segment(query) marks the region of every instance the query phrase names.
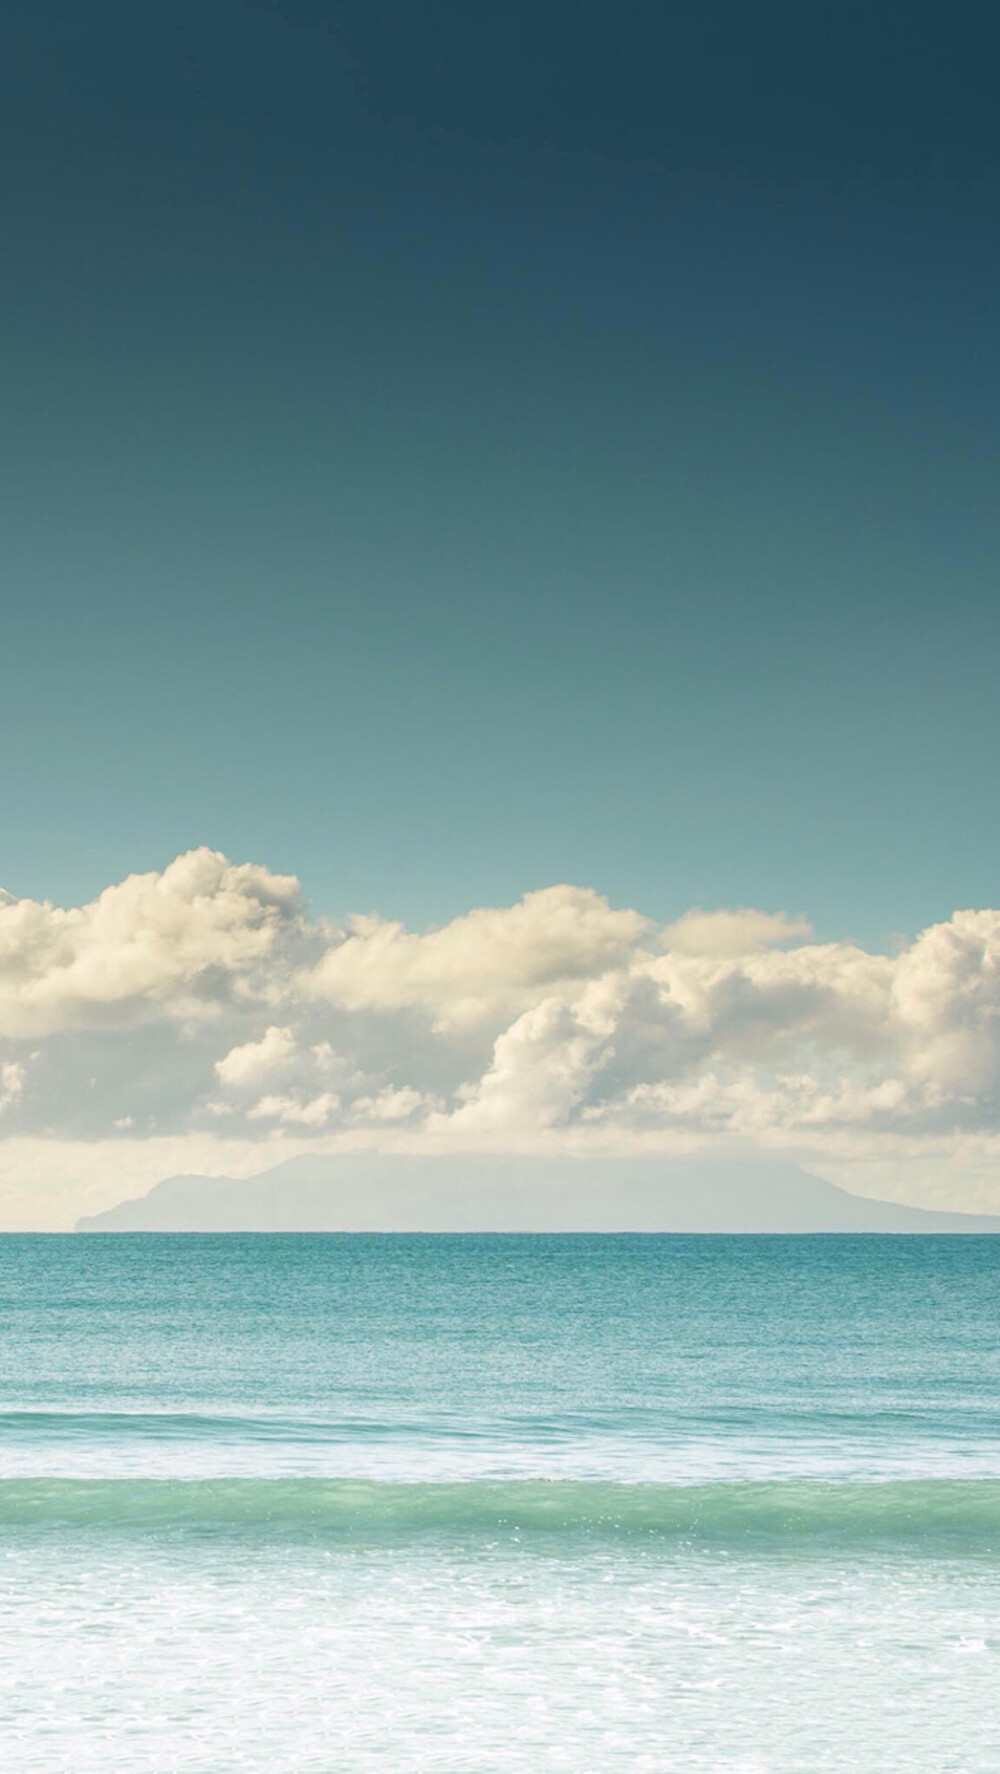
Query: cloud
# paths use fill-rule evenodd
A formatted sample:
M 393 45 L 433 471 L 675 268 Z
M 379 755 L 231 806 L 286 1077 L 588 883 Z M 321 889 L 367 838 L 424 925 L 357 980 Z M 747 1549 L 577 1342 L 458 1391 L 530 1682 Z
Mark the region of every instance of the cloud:
M 517 1019 L 495 1042 L 491 1064 L 479 1081 L 465 1085 L 459 1093 L 460 1103 L 451 1115 L 435 1114 L 430 1126 L 440 1132 L 447 1125 L 461 1137 L 474 1133 L 512 1135 L 515 1139 L 568 1124 L 583 1105 L 603 1063 L 610 1057 L 619 996 L 613 983 L 594 985 L 573 1004 L 552 995 Z
M 780 1147 L 826 1166 L 854 1166 L 862 1182 L 910 1176 L 928 1152 L 955 1189 L 964 1162 L 983 1167 L 1000 1136 L 1000 910 L 959 910 L 889 955 L 847 941 L 816 943 L 806 923 L 777 911 L 693 909 L 663 926 L 586 888 L 557 886 L 530 893 L 510 907 L 476 909 L 424 933 L 366 916 L 334 928 L 310 916 L 294 878 L 198 849 L 159 872 L 132 876 L 85 906 L 68 910 L 0 895 L 0 1179 L 25 1141 L 43 1142 L 58 1170 L 59 1153 L 108 1142 L 107 1191 L 121 1193 L 121 1166 L 162 1140 L 197 1141 L 207 1152 L 238 1151 L 243 1172 L 283 1150 L 361 1139 L 410 1147 L 669 1149 L 722 1140 Z
M 262 988 L 267 965 L 276 959 L 283 935 L 296 926 L 300 910 L 298 881 L 249 864 L 234 866 L 219 853 L 202 848 L 177 858 L 162 872 L 130 876 L 85 906 L 68 910 L 5 895 L 0 907 L 0 1036 L 50 1034 L 65 1028 L 120 1026 L 156 1017 L 199 1017 Z
M 352 1102 L 351 1109 L 354 1118 L 362 1121 L 397 1125 L 410 1121 L 421 1112 L 439 1108 L 438 1099 L 407 1086 L 396 1088 L 389 1086 L 375 1095 L 359 1096 Z
M 253 1089 L 260 1086 L 264 1081 L 287 1071 L 296 1057 L 296 1037 L 290 1028 L 270 1025 L 259 1040 L 237 1045 L 215 1063 L 215 1074 L 222 1085 L 237 1090 Z
M 806 920 L 789 918 L 785 913 L 771 914 L 752 909 L 706 911 L 694 906 L 663 929 L 659 945 L 678 954 L 723 957 L 748 955 L 758 950 L 787 944 L 811 936 L 811 927 Z
M 307 1101 L 303 1101 L 301 1097 L 288 1095 L 268 1095 L 263 1097 L 248 1110 L 248 1119 L 252 1121 L 276 1121 L 288 1125 L 317 1128 L 327 1127 L 341 1106 L 339 1095 L 329 1092 L 325 1092 Z
M 428 1012 L 439 1029 L 460 1028 L 500 1015 L 516 1013 L 557 984 L 566 989 L 626 964 L 639 941 L 654 927 L 632 910 L 613 910 L 605 899 L 589 889 L 560 885 L 529 893 L 512 907 L 476 909 L 438 929 L 420 935 L 375 917 L 355 917 L 303 983 L 309 994 L 346 1009 L 397 1010 L 415 1006 Z
M 0 1116 L 16 1102 L 20 1099 L 23 1093 L 26 1079 L 26 1067 L 22 1062 L 10 1061 L 0 1065 Z
M 992 1100 L 1000 1075 L 1000 911 L 960 911 L 948 921 L 926 929 L 908 951 L 900 955 L 893 974 L 893 1012 L 905 1034 L 908 1075 L 921 1084 L 930 1097 Z

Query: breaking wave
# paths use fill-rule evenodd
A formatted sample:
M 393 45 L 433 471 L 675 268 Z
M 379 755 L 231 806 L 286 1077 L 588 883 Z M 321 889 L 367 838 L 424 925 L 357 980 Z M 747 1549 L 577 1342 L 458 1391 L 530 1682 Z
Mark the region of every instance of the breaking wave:
M 497 1482 L 408 1483 L 349 1480 L 248 1478 L 195 1480 L 142 1478 L 89 1480 L 58 1477 L 0 1481 L 0 1530 L 74 1529 L 146 1534 L 185 1533 L 329 1539 L 362 1545 L 430 1537 L 545 1547 L 546 1543 L 645 1541 L 651 1546 L 802 1552 L 911 1548 L 923 1554 L 1000 1557 L 1000 1481 L 982 1479 L 832 1483 L 822 1481 L 724 1482 L 696 1485 L 594 1483 L 574 1480 L 521 1480 Z

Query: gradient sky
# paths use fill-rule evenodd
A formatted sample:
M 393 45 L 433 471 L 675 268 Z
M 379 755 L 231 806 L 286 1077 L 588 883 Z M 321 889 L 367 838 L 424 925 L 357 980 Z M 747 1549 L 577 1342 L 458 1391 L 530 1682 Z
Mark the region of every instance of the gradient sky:
M 6 182 L 2 439 L 4 590 L 0 662 L 0 881 L 13 892 L 70 903 L 201 842 L 298 874 L 318 910 L 372 907 L 419 925 L 556 880 L 578 881 L 664 920 L 691 904 L 784 907 L 830 933 L 880 944 L 966 905 L 997 905 L 998 377 L 998 8 L 971 4 L 512 1 L 493 9 L 456 0 L 22 0 L 4 10 L 0 144 Z

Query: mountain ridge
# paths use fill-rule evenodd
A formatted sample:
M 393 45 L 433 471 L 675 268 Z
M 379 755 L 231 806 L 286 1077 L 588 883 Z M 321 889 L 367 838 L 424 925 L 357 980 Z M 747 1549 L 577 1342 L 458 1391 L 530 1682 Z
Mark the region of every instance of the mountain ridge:
M 1000 1216 L 925 1209 L 854 1194 L 786 1160 L 753 1160 L 561 1158 L 349 1153 L 290 1159 L 247 1179 L 186 1175 L 164 1178 L 145 1194 L 76 1221 L 76 1232 L 661 1232 L 728 1233 L 906 1232 L 1000 1233 Z

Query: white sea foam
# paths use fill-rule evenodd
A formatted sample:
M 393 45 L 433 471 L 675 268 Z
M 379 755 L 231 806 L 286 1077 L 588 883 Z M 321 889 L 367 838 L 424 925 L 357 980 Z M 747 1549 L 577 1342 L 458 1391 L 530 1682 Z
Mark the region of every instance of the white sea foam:
M 658 1554 L 623 1544 L 533 1554 L 522 1546 L 484 1542 L 473 1551 L 419 1545 L 345 1552 L 278 1541 L 238 1550 L 219 1538 L 122 1541 L 63 1534 L 43 1544 L 8 1543 L 0 1571 L 0 1695 L 8 1766 L 36 1774 L 206 1774 L 245 1768 L 277 1774 L 372 1774 L 421 1770 L 484 1774 L 610 1774 L 614 1770 L 715 1774 L 758 1767 L 775 1774 L 1000 1769 L 1000 1754 L 983 1728 L 995 1705 L 1000 1624 L 1000 1577 L 995 1566 L 923 1560 L 918 1556 L 725 1560 L 704 1552 Z M 979 1655 L 955 1655 L 973 1639 L 986 1647 Z

